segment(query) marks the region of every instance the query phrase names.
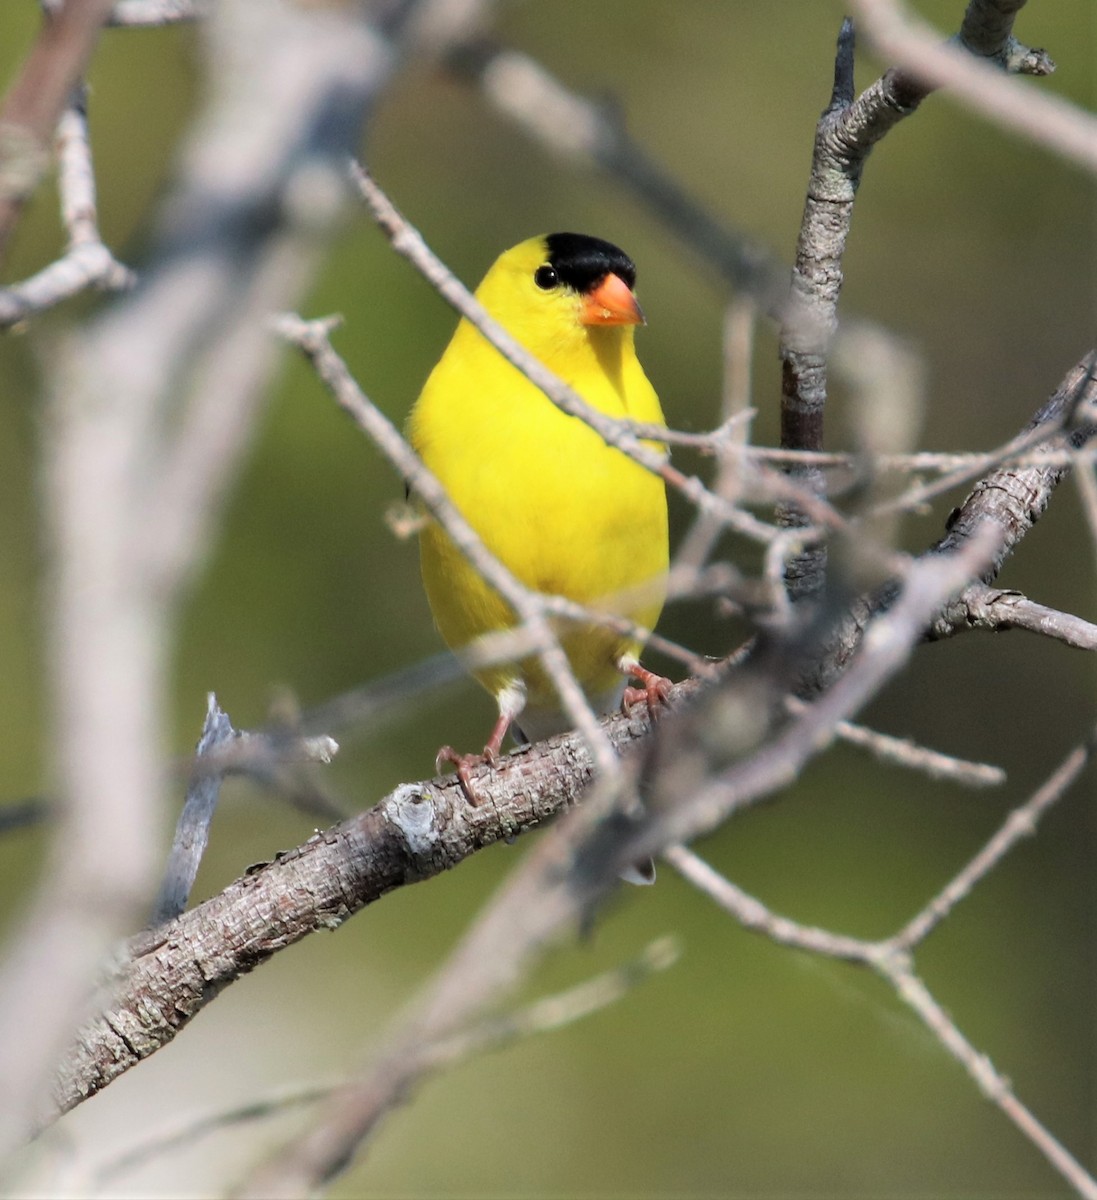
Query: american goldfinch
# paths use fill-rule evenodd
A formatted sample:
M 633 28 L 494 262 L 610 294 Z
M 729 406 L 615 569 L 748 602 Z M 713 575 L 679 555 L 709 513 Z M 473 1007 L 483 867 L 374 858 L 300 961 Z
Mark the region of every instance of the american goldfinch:
M 653 627 L 661 612 L 668 559 L 667 505 L 663 480 L 604 442 L 586 423 L 561 411 L 463 318 L 420 394 L 409 419 L 409 437 L 418 454 L 489 549 L 526 586 Z M 660 403 L 634 352 L 634 330 L 645 321 L 633 291 L 636 269 L 627 254 L 608 242 L 572 232 L 531 238 L 504 253 L 490 269 L 475 293 L 488 312 L 531 352 L 595 408 L 606 415 L 663 425 Z M 457 652 L 482 635 L 514 627 L 513 610 L 465 559 L 438 523 L 428 518 L 420 534 L 421 572 L 435 623 L 448 646 Z M 536 656 L 474 671 L 477 679 L 496 701 L 499 715 L 482 755 L 463 755 L 443 746 L 437 761 L 455 764 L 469 800 L 476 803 L 469 773 L 473 766 L 494 762 L 509 728 L 521 739 L 543 737 L 566 728 L 554 686 Z M 639 666 L 640 642 L 599 625 L 568 622 L 557 629 L 574 674 L 596 709 L 606 711 L 621 699 L 654 703 L 666 696 L 670 683 Z M 641 685 L 624 690 L 626 677 Z

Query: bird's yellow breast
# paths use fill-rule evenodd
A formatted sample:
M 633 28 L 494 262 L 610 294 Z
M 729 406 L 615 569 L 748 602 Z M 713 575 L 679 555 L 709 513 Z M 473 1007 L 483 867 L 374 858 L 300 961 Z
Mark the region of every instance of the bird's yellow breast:
M 416 403 L 408 427 L 414 447 L 490 550 L 524 585 L 593 607 L 602 606 L 651 628 L 661 612 L 668 557 L 667 509 L 663 481 L 606 443 L 582 421 L 564 414 L 463 320 Z M 631 328 L 575 329 L 561 319 L 554 335 L 543 320 L 532 333 L 504 313 L 499 318 L 529 347 L 589 403 L 607 415 L 663 424 L 659 401 L 634 354 Z M 421 536 L 422 575 L 437 626 L 450 648 L 459 649 L 481 635 L 513 626 L 513 611 L 467 562 L 438 525 L 429 520 Z M 591 625 L 561 626 L 564 645 L 577 677 L 592 697 L 613 691 L 618 680 L 617 659 L 640 648 L 632 640 Z M 537 664 L 528 660 L 476 673 L 481 683 L 494 695 L 518 678 L 525 684 L 531 709 L 554 707 L 555 691 Z

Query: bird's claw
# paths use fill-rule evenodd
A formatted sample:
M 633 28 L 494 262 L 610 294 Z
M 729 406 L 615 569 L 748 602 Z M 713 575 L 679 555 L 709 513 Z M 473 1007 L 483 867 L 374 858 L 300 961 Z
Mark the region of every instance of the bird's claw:
M 471 807 L 479 807 L 481 799 L 477 792 L 472 779 L 472 770 L 485 765 L 494 768 L 498 761 L 498 754 L 489 744 L 481 754 L 469 753 L 461 754 L 448 745 L 444 745 L 437 753 L 435 763 L 437 773 L 442 774 L 446 764 L 454 766 L 457 776 L 466 799 Z
M 640 686 L 627 686 L 622 695 L 621 709 L 627 716 L 633 706 L 643 701 L 646 705 L 650 719 L 654 721 L 663 707 L 668 702 L 673 686 L 672 680 L 637 666 L 629 669 L 629 676 L 639 682 Z

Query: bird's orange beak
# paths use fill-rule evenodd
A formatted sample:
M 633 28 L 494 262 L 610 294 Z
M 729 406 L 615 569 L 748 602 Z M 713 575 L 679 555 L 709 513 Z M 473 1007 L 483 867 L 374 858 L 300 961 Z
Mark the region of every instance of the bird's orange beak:
M 610 272 L 593 288 L 583 295 L 580 316 L 581 323 L 590 326 L 626 325 L 646 324 L 646 320 L 633 292 L 621 277 Z

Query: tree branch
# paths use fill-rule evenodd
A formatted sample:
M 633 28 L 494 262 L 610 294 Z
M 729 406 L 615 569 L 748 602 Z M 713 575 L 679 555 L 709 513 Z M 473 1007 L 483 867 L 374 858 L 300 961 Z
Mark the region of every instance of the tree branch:
M 61 117 L 57 127 L 58 184 L 63 220 L 68 236 L 68 245 L 62 257 L 27 279 L 0 290 L 0 328 L 7 327 L 49 308 L 89 287 L 123 291 L 136 281 L 135 274 L 117 261 L 101 239 L 98 227 L 95 177 L 89 138 L 85 89 L 79 86 L 76 95 Z
M 1097 432 L 1097 351 L 1091 352 L 1070 370 L 1056 391 L 1032 419 L 1027 430 L 1045 437 L 1030 466 L 1005 465 L 983 477 L 960 507 L 950 516 L 947 534 L 934 546 L 934 552 L 947 554 L 959 546 L 986 520 L 994 524 L 999 532 L 997 549 L 981 581 L 991 584 L 1005 562 L 1046 509 L 1056 488 L 1070 469 L 1059 456 L 1051 457 L 1056 450 L 1080 450 Z M 964 614 L 956 613 L 956 626 L 964 625 Z M 1050 461 L 1045 466 L 1038 461 L 1045 453 Z M 935 632 L 941 628 L 941 618 L 934 625 Z M 946 611 L 944 622 L 952 619 Z
M 542 997 L 513 1011 L 491 1016 L 445 1040 L 417 1048 L 428 1073 L 439 1072 L 478 1055 L 503 1049 L 518 1041 L 558 1031 L 618 1003 L 653 976 L 675 965 L 681 952 L 674 938 L 664 937 L 651 942 L 637 957 L 563 991 Z M 344 1084 L 337 1082 L 291 1085 L 242 1105 L 185 1119 L 88 1169 L 86 1173 L 98 1188 L 114 1183 L 118 1177 L 177 1147 L 192 1147 L 200 1138 L 234 1125 L 276 1116 L 289 1108 L 329 1099 Z M 408 1102 L 409 1096 L 398 1092 L 389 1097 L 390 1106 Z
M 958 550 L 985 521 L 996 529 L 994 548 L 981 575 L 982 583 L 991 584 L 1010 555 L 1040 517 L 1069 468 L 1070 455 L 1062 452 L 1080 450 L 1097 430 L 1092 421 L 1097 398 L 1097 379 L 1094 374 L 1097 350 L 1071 368 L 1052 397 L 1039 409 L 1023 432 L 1009 444 L 1036 448 L 1026 455 L 1026 465 L 1008 464 L 986 474 L 949 519 L 947 533 L 926 553 L 947 554 Z M 818 658 L 801 680 L 800 689 L 808 695 L 824 692 L 841 675 L 859 647 L 867 623 L 894 600 L 897 585 L 890 581 L 872 594 L 859 597 L 850 604 L 848 614 L 837 623 Z M 946 605 L 929 625 L 924 636 L 931 641 L 969 628 L 966 609 L 961 605 Z
M 1021 6 L 1016 0 L 971 0 L 964 24 L 965 50 L 943 41 L 933 29 L 908 15 L 895 0 L 854 0 L 865 29 L 881 54 L 899 68 L 889 74 L 902 75 L 901 90 L 923 97 L 936 88 L 945 88 L 969 107 L 996 124 L 1020 134 L 1092 173 L 1097 173 L 1097 119 L 1061 98 L 1022 86 L 1006 72 L 1045 75 L 1055 68 L 1046 51 L 1025 48 L 1011 36 L 1013 16 Z
M 902 119 L 912 114 L 933 87 L 892 69 L 853 100 L 853 27 L 847 18 L 839 35 L 832 97 L 818 124 L 812 165 L 788 300 L 781 313 L 782 398 L 781 445 L 785 449 L 822 451 L 829 351 L 838 324 L 837 309 L 842 283 L 842 261 L 852 218 L 853 206 L 865 161 L 872 148 Z M 1028 61 L 1016 52 L 1010 29 L 1018 0 L 971 0 L 961 32 L 962 52 L 950 50 L 952 59 L 977 54 L 987 60 Z M 825 586 L 826 546 L 813 545 L 789 561 L 784 575 L 792 600 L 818 600 Z M 791 468 L 799 483 L 821 495 L 825 487 L 821 471 L 810 465 Z M 781 510 L 782 522 L 792 526 L 806 524 L 805 516 L 792 504 Z M 987 65 L 966 63 L 964 68 L 991 73 Z M 1097 153 L 1096 135 L 1091 148 Z M 868 2 L 862 8 L 880 7 Z
M 290 761 L 329 762 L 339 748 L 331 737 L 295 737 L 280 731 L 277 735 L 236 731 L 211 692 L 208 698 L 207 715 L 191 766 L 190 781 L 176 829 L 165 875 L 150 923 L 153 930 L 178 917 L 185 910 L 208 840 L 210 826 L 219 800 L 222 780 L 227 773 L 244 771 L 269 777 L 274 767 Z
M 798 766 L 826 745 L 836 722 L 845 718 L 904 660 L 930 613 L 971 571 L 977 550 L 970 546 L 959 557 L 936 559 L 912 568 L 903 601 L 880 622 L 862 657 L 843 682 L 850 685 L 790 724 L 788 734 L 766 741 L 766 728 L 758 718 L 759 688 L 747 672 L 702 693 L 694 704 L 659 721 L 641 759 L 629 759 L 628 769 L 644 772 L 647 814 L 614 814 L 614 793 L 597 783 L 578 808 L 553 827 L 498 893 L 384 1044 L 386 1049 L 372 1068 L 332 1098 L 310 1130 L 279 1149 L 248 1181 L 242 1194 L 287 1197 L 309 1193 L 341 1171 L 388 1111 L 387 1096 L 414 1085 L 421 1072 L 415 1047 L 446 1035 L 507 994 L 527 970 L 567 929 L 583 925 L 622 867 L 679 839 L 701 835 L 727 814 L 773 793 L 794 775 Z M 703 778 L 705 750 L 718 748 L 721 754 L 743 753 L 746 757 L 707 787 Z M 681 818 L 668 810 L 671 795 L 683 806 Z M 743 727 L 743 709 L 753 711 Z M 708 740 L 697 754 L 699 736 Z
M 365 812 L 314 836 L 297 848 L 254 868 L 219 894 L 156 931 L 132 939 L 128 957 L 109 984 L 109 1000 L 103 1012 L 85 1025 L 55 1087 L 54 1101 L 59 1112 L 72 1108 L 163 1046 L 229 984 L 309 933 L 333 928 L 390 890 L 432 877 L 497 841 L 508 841 L 575 804 L 595 769 L 581 736 L 570 733 L 505 755 L 494 770 L 481 769 L 475 780 L 482 804 L 469 806 L 455 777 L 402 785 Z M 632 716 L 614 715 L 602 723 L 606 735 L 617 750 L 643 735 L 649 724 L 644 712 Z M 693 692 L 695 683 L 676 687 L 674 701 Z
M 221 351 L 233 347 L 233 371 L 223 371 L 213 392 L 226 398 L 224 420 L 259 409 L 252 385 L 263 382 L 275 353 L 257 312 L 292 303 L 309 278 L 337 210 L 345 157 L 395 60 L 389 42 L 353 10 L 309 9 L 286 1 L 257 7 L 244 0 L 221 0 L 208 31 L 219 65 L 206 109 L 186 149 L 179 181 L 159 221 L 142 286 L 102 312 L 49 359 L 53 408 L 45 444 L 51 566 L 49 663 L 60 800 L 48 867 L 22 926 L 14 930 L 0 977 L 0 1072 L 7 1093 L 0 1114 L 0 1159 L 26 1132 L 85 1007 L 89 983 L 119 936 L 143 920 L 155 888 L 165 774 L 161 754 L 170 621 L 190 568 L 203 554 L 228 461 L 244 442 L 212 443 L 205 487 L 188 492 L 198 511 L 186 513 L 187 538 L 158 505 L 178 452 L 171 434 L 187 424 L 208 367 L 224 367 Z M 73 10 L 84 19 L 99 5 L 68 3 L 58 20 Z M 168 546 L 174 551 L 170 571 L 160 570 Z
M 0 106 L 0 260 L 25 202 L 35 191 L 48 163 L 50 145 L 58 120 L 85 71 L 114 0 L 72 0 L 55 14 L 45 13 L 41 30 L 20 72 Z
M 436 875 L 493 842 L 511 839 L 573 805 L 594 775 L 594 766 L 580 736 L 571 733 L 509 754 L 494 771 L 482 770 L 475 783 L 483 803 L 469 807 L 455 779 L 403 785 L 365 813 L 340 824 L 246 875 L 214 898 L 153 933 L 140 936 L 131 943 L 131 955 L 112 982 L 109 1009 L 86 1025 L 54 1091 L 58 1110 L 69 1109 L 160 1048 L 226 986 L 282 948 L 317 930 L 335 926 L 391 889 Z M 705 832 L 719 819 L 784 785 L 803 760 L 821 751 L 838 721 L 846 719 L 903 660 L 929 613 L 971 568 L 968 559 L 980 548 L 974 544 L 962 555 L 930 562 L 915 571 L 906 600 L 886 617 L 846 688 L 791 723 L 788 731 L 714 784 L 686 800 L 685 823 L 666 812 L 657 790 L 648 805 L 658 820 L 622 839 L 620 826 L 594 860 L 578 859 L 573 867 L 587 882 L 556 880 L 553 885 L 555 922 L 576 917 L 619 867 L 668 843 Z M 647 717 L 616 715 L 603 721 L 603 730 L 617 752 L 647 731 Z M 596 811 L 564 837 L 593 837 L 601 814 Z M 669 717 L 659 723 L 660 736 L 682 745 L 684 730 Z M 688 683 L 675 687 L 672 704 L 696 692 L 700 685 Z
M 1009 1079 L 972 1045 L 915 972 L 911 953 L 1022 839 L 1034 834 L 1038 821 L 1065 795 L 1092 759 L 1097 733 L 1073 750 L 1024 804 L 1014 810 L 982 848 L 923 909 L 894 934 L 880 941 L 871 941 L 802 924 L 774 912 L 721 875 L 682 845 L 667 846 L 664 857 L 689 881 L 748 929 L 763 934 L 777 943 L 813 953 L 870 966 L 890 983 L 898 997 L 915 1013 L 943 1048 L 958 1062 L 983 1094 L 994 1103 L 1079 1195 L 1089 1200 L 1097 1199 L 1097 1182 L 1018 1098 Z
M 1046 636 L 1078 649 L 1097 650 L 1097 625 L 1077 616 L 1034 602 L 1019 592 L 978 583 L 965 588 L 948 607 L 944 637 L 968 628 L 994 632 L 1021 629 Z

